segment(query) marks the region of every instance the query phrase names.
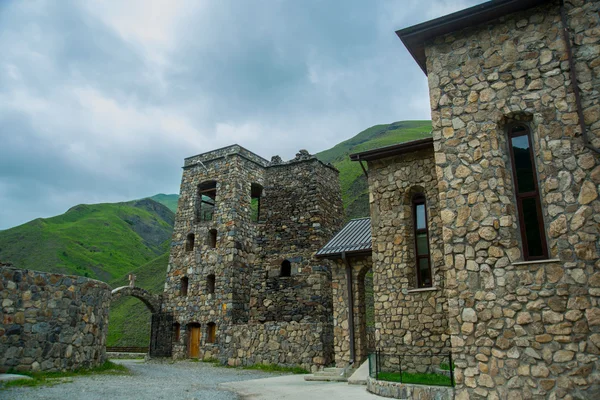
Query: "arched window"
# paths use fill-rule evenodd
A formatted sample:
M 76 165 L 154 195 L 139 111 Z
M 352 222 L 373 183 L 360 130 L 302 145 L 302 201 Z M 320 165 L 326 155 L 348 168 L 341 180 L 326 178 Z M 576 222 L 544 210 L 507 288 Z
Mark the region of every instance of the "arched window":
M 208 244 L 210 248 L 216 248 L 217 238 L 217 230 L 215 229 L 210 229 L 208 235 Z
M 207 281 L 206 285 L 207 293 L 209 294 L 213 294 L 215 291 L 215 275 L 213 274 L 211 274 L 207 276 Z
M 426 200 L 424 194 L 420 193 L 413 196 L 412 200 L 413 208 L 413 220 L 415 244 L 415 255 L 417 278 L 417 285 L 419 288 L 432 287 L 432 274 L 430 257 L 428 231 L 427 217 Z
M 251 221 L 255 222 L 259 222 L 260 218 L 260 213 L 261 199 L 263 188 L 262 186 L 256 183 L 251 183 L 251 206 L 250 204 L 251 211 Z
M 509 151 L 510 153 L 513 173 L 515 192 L 523 250 L 525 260 L 548 259 L 548 254 L 537 179 L 533 152 L 532 150 L 530 130 L 525 124 L 515 123 L 508 126 Z
M 189 283 L 188 277 L 182 277 L 181 280 L 181 295 L 183 296 L 187 296 L 188 292 L 188 281 Z
M 195 235 L 192 233 L 187 234 L 186 243 L 185 247 L 186 251 L 192 251 L 194 248 Z
M 196 222 L 208 221 L 212 221 L 216 204 L 216 181 L 208 181 L 201 183 L 198 187 L 197 199 L 196 208 Z
M 291 265 L 290 261 L 286 260 L 284 260 L 281 265 L 280 276 L 281 277 L 290 277 L 291 275 Z
M 173 325 L 173 341 L 175 342 L 179 342 L 180 338 L 180 334 L 181 326 L 179 323 L 175 322 Z
M 216 327 L 215 323 L 211 322 L 207 324 L 206 333 L 206 343 L 215 343 L 216 339 Z

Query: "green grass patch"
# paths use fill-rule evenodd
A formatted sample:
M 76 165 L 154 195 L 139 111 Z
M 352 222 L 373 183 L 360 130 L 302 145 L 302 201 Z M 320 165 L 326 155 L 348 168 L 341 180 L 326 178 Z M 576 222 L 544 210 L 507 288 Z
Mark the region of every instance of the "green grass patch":
M 70 382 L 65 378 L 94 375 L 97 374 L 120 375 L 125 375 L 129 373 L 129 371 L 125 366 L 108 361 L 104 362 L 106 363 L 94 368 L 84 369 L 79 369 L 71 371 L 59 372 L 22 372 L 8 371 L 8 373 L 16 373 L 28 376 L 34 379 L 24 379 L 5 382 L 1 387 L 5 389 L 13 387 L 24 387 L 51 386 L 59 383 Z
M 421 373 L 407 373 L 405 372 L 401 374 L 397 372 L 379 372 L 378 379 L 383 381 L 407 383 L 418 384 L 441 386 L 452 386 L 451 378 L 444 375 Z
M 440 365 L 440 369 L 446 371 L 450 371 L 450 365 L 447 363 L 441 363 Z M 453 362 L 453 369 L 455 369 L 456 368 Z

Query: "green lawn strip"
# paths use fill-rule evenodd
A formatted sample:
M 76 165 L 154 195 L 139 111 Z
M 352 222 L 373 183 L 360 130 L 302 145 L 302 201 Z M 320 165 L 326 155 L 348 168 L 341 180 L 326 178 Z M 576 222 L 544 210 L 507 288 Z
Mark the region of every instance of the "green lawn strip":
M 401 376 L 399 372 L 380 372 L 378 375 L 378 379 L 383 381 L 407 383 L 430 385 L 441 386 L 451 386 L 451 379 L 448 377 L 443 375 L 422 373 L 408 373 L 404 372 Z
M 125 375 L 129 373 L 129 371 L 125 366 L 108 361 L 105 362 L 105 363 L 98 367 L 86 369 L 79 369 L 71 371 L 59 372 L 24 372 L 8 371 L 8 373 L 16 373 L 33 378 L 34 379 L 22 379 L 5 382 L 0 388 L 5 389 L 12 387 L 26 387 L 49 386 L 63 382 L 65 382 L 64 378 L 94 375 L 96 374 L 119 375 Z

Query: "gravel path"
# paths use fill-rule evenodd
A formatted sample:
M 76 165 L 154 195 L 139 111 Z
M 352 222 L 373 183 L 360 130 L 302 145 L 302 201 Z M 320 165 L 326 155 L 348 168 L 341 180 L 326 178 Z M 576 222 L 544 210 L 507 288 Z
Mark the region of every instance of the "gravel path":
M 127 400 L 148 399 L 157 399 L 180 400 L 188 399 L 205 400 L 236 400 L 241 398 L 237 395 L 217 385 L 224 382 L 232 382 L 277 376 L 277 374 L 249 370 L 231 369 L 219 367 L 215 367 L 208 363 L 180 361 L 172 364 L 155 362 L 141 363 L 137 360 L 112 360 L 125 366 L 131 371 L 131 375 L 100 375 L 70 378 L 73 381 L 48 387 L 22 388 L 14 388 L 6 390 L 0 390 L 0 399 L 53 399 L 60 400 L 73 399 L 102 400 L 123 399 Z

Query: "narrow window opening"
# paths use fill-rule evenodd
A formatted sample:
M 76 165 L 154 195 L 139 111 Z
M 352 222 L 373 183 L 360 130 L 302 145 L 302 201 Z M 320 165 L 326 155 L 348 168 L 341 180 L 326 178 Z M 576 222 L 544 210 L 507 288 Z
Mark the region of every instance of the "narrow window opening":
M 193 233 L 191 233 L 187 235 L 186 241 L 186 245 L 185 247 L 186 251 L 193 251 L 194 248 L 195 236 Z
M 286 260 L 284 260 L 281 265 L 280 276 L 281 277 L 290 277 L 291 275 L 291 265 L 290 261 Z
M 217 238 L 217 230 L 215 229 L 211 229 L 210 231 L 209 229 L 208 240 L 208 244 L 210 248 L 216 248 Z
M 181 295 L 183 296 L 187 296 L 188 292 L 188 281 L 189 283 L 188 277 L 182 277 L 181 280 Z
M 537 178 L 529 128 L 521 123 L 508 126 L 509 147 L 512 166 L 519 221 L 524 257 L 525 261 L 549 258 L 548 254 L 539 193 Z
M 207 293 L 210 294 L 214 294 L 215 290 L 215 275 L 213 274 L 211 274 L 207 276 Z
M 207 332 L 206 343 L 215 343 L 216 339 L 216 327 L 215 323 L 211 322 L 207 324 Z
M 181 325 L 177 322 L 173 324 L 173 341 L 178 342 L 179 342 L 180 338 Z
M 198 185 L 198 195 L 196 209 L 196 222 L 210 221 L 213 219 L 216 203 L 216 181 L 208 181 Z
M 413 198 L 413 218 L 415 246 L 415 254 L 417 278 L 417 285 L 419 288 L 430 287 L 432 286 L 432 276 L 428 232 L 427 215 L 425 195 L 421 194 L 416 194 Z
M 250 206 L 251 214 L 251 221 L 255 222 L 259 222 L 260 218 L 261 204 L 261 199 L 263 188 L 260 184 L 252 183 L 251 188 L 251 202 Z

